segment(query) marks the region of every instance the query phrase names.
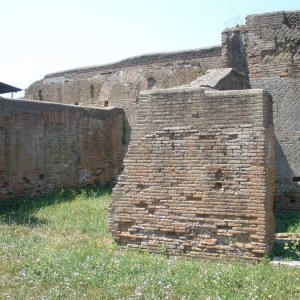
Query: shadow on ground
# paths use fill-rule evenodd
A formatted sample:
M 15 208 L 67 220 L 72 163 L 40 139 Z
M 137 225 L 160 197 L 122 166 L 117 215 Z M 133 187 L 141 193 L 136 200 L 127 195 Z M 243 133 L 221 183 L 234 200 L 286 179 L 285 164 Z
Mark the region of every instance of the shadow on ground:
M 36 212 L 45 207 L 65 202 L 69 202 L 73 201 L 78 197 L 83 196 L 87 199 L 90 197 L 100 197 L 106 195 L 110 195 L 112 191 L 112 186 L 101 187 L 94 186 L 90 187 L 76 189 L 62 189 L 42 196 L 21 198 L 15 199 L 11 199 L 0 202 L 0 224 L 5 225 L 24 225 L 30 227 L 35 227 L 47 224 L 47 221 L 44 219 L 36 217 Z

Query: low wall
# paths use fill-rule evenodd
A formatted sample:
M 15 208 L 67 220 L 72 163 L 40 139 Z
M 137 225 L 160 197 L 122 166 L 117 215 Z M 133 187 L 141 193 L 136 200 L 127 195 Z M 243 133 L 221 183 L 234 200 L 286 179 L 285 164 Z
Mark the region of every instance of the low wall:
M 91 184 L 104 184 L 114 179 L 122 168 L 124 153 L 122 142 L 124 115 L 122 109 L 98 109 L 42 102 L 19 100 L 15 100 L 0 98 L 0 199 L 47 192 L 59 187 L 80 186 Z
M 252 258 L 261 257 L 271 249 L 274 234 L 273 197 L 275 182 L 274 131 L 272 120 L 272 103 L 270 95 L 260 90 L 228 91 L 207 91 L 197 88 L 179 88 L 166 90 L 146 91 L 139 96 L 138 116 L 137 125 L 125 161 L 124 173 L 120 177 L 114 190 L 110 214 L 110 228 L 116 241 L 128 247 L 158 252 L 162 249 L 176 255 L 183 254 L 190 256 L 222 256 Z

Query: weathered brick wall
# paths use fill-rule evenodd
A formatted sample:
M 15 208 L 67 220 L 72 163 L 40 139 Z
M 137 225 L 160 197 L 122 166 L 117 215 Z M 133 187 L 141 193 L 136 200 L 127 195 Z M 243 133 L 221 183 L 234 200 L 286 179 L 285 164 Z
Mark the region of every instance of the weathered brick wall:
M 172 254 L 183 254 L 191 256 L 221 256 L 254 258 L 262 256 L 270 250 L 274 233 L 273 204 L 274 180 L 275 176 L 274 135 L 272 117 L 271 97 L 261 90 L 229 91 L 205 91 L 199 88 L 181 88 L 143 92 L 138 99 L 138 116 L 137 125 L 125 161 L 125 168 L 113 192 L 113 200 L 110 213 L 110 225 L 114 238 L 123 245 L 158 252 L 163 249 Z
M 204 73 L 208 68 L 217 68 L 222 66 L 221 57 L 221 47 L 213 47 L 204 49 L 190 50 L 179 52 L 145 55 L 124 60 L 118 63 L 106 65 L 70 70 L 46 75 L 44 79 L 36 82 L 29 87 L 26 92 L 25 97 L 29 99 L 40 100 L 72 104 L 78 103 L 82 105 L 90 105 L 102 107 L 109 106 L 120 107 L 124 109 L 127 117 L 127 144 L 130 139 L 131 127 L 135 126 L 136 121 L 137 95 L 143 90 L 158 88 L 167 88 L 190 83 Z
M 129 143 L 132 129 L 137 121 L 137 111 L 138 107 L 137 98 L 139 92 L 149 89 L 169 88 L 188 84 L 196 79 L 208 69 L 224 67 L 231 67 L 245 74 L 249 79 L 252 88 L 260 88 L 268 91 L 272 94 L 274 101 L 274 120 L 276 136 L 276 210 L 300 210 L 300 116 L 299 104 L 300 98 L 300 15 L 300 11 L 286 12 L 279 12 L 247 16 L 246 25 L 224 30 L 222 34 L 222 46 L 188 51 L 161 54 L 145 55 L 124 60 L 118 63 L 102 66 L 70 70 L 46 75 L 44 79 L 37 82 L 30 86 L 26 93 L 27 98 L 45 100 L 66 103 L 79 103 L 85 105 L 124 107 L 126 115 L 125 144 Z
M 300 80 L 299 76 L 300 68 L 300 11 L 286 12 L 279 12 L 257 15 L 251 15 L 246 18 L 246 26 L 242 27 L 238 27 L 224 31 L 222 39 L 223 45 L 222 53 L 224 66 L 228 66 L 239 69 L 244 69 L 244 73 L 249 74 L 250 83 L 253 88 L 261 88 L 267 90 L 272 94 L 274 102 L 274 121 L 276 137 L 276 168 L 277 172 L 276 176 L 277 180 L 276 191 L 276 209 L 281 211 L 286 210 L 300 210 L 300 111 L 299 107 L 300 99 Z M 238 56 L 241 59 L 233 59 L 232 56 L 239 50 L 244 53 Z M 247 64 L 241 64 L 246 59 Z M 236 50 L 232 51 L 232 44 Z
M 248 31 L 247 52 L 248 57 L 249 75 L 252 87 L 256 87 L 266 89 L 273 95 L 274 103 L 274 122 L 277 141 L 276 146 L 277 168 L 277 199 L 276 208 L 279 210 L 300 210 L 300 159 L 300 108 L 299 110 L 300 99 L 300 11 L 296 12 L 282 12 L 260 15 L 254 15 L 246 18 Z
M 59 187 L 78 186 L 90 184 L 104 184 L 112 181 L 122 168 L 124 152 L 122 141 L 124 113 L 122 109 L 101 109 L 87 108 L 50 103 L 43 103 L 34 101 L 14 100 L 0 98 L 0 200 L 11 197 L 47 192 Z

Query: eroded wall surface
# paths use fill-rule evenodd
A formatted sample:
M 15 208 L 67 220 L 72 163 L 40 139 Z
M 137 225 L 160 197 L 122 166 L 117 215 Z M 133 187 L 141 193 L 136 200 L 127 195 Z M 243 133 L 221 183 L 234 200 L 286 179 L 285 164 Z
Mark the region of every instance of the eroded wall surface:
M 123 109 L 97 109 L 31 101 L 5 99 L 0 97 L 0 200 L 12 197 L 44 193 L 60 187 L 79 186 L 91 184 L 105 184 L 115 179 L 121 170 L 124 153 L 124 147 L 122 143 L 124 120 Z
M 143 92 L 138 99 L 138 118 L 136 128 L 125 161 L 124 173 L 119 177 L 118 183 L 113 192 L 113 200 L 110 213 L 110 228 L 116 241 L 127 247 L 145 249 L 155 252 L 166 251 L 172 254 L 211 257 L 222 256 L 252 258 L 260 257 L 270 250 L 272 243 L 274 230 L 273 209 L 273 196 L 275 181 L 274 133 L 272 119 L 272 108 L 270 95 L 260 90 L 230 91 L 205 91 L 200 88 L 181 88 Z
M 300 210 L 300 107 L 300 11 L 284 12 L 280 12 L 256 15 L 251 15 L 246 18 L 246 26 L 237 27 L 223 32 L 222 43 L 223 64 L 235 68 L 249 75 L 250 84 L 252 88 L 263 88 L 272 94 L 274 102 L 274 121 L 276 136 L 276 168 L 277 172 L 276 205 L 277 210 Z

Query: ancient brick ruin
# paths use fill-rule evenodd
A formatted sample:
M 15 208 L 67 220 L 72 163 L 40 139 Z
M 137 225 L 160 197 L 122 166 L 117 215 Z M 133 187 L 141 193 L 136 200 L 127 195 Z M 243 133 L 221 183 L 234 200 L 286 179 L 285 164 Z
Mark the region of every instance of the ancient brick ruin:
M 300 11 L 281 12 L 247 16 L 246 25 L 227 30 L 222 33 L 222 51 L 223 65 L 234 68 L 249 75 L 250 84 L 252 88 L 263 88 L 272 94 L 274 103 L 273 107 L 276 138 L 276 209 L 281 211 L 288 210 L 300 210 L 300 162 L 299 158 L 300 152 L 300 111 L 299 107 L 300 97 L 300 79 L 299 75 L 300 67 Z
M 135 126 L 137 117 L 137 97 L 142 90 L 173 87 L 188 84 L 197 78 L 210 68 L 215 68 L 222 67 L 221 56 L 221 47 L 213 47 L 211 48 L 178 52 L 163 54 L 145 55 L 128 59 L 114 64 L 70 70 L 46 75 L 45 78 L 32 84 L 26 91 L 25 98 L 44 101 L 53 101 L 61 103 L 103 107 L 119 107 L 123 108 L 126 114 L 127 123 L 126 140 L 127 144 L 130 142 L 131 130 Z
M 60 187 L 81 186 L 89 184 L 104 184 L 116 179 L 122 165 L 124 150 L 121 142 L 123 129 L 123 109 L 95 109 L 57 104 L 53 103 L 6 99 L 0 98 L 0 196 L 0 200 L 20 196 L 45 193 Z
M 132 129 L 136 127 L 138 106 L 137 99 L 138 95 L 142 90 L 169 88 L 189 84 L 210 69 L 231 67 L 247 75 L 251 88 L 259 88 L 269 91 L 273 97 L 274 103 L 274 121 L 276 137 L 276 210 L 300 210 L 300 163 L 298 158 L 300 153 L 300 138 L 299 134 L 300 120 L 300 112 L 298 108 L 300 97 L 300 81 L 299 77 L 300 63 L 300 11 L 285 12 L 281 11 L 267 14 L 251 15 L 246 18 L 246 25 L 224 30 L 222 34 L 222 46 L 180 52 L 145 55 L 128 59 L 115 64 L 70 70 L 46 75 L 42 80 L 36 82 L 29 87 L 26 93 L 26 98 L 31 99 L 53 101 L 63 103 L 98 106 L 102 107 L 109 106 L 121 107 L 125 110 L 127 121 L 126 142 L 129 143 Z
M 42 102 L 0 100 L 0 138 L 3 142 L 0 154 L 0 183 L 2 187 L 1 199 L 10 195 L 43 192 L 58 187 L 110 182 L 125 168 L 114 191 L 110 219 L 110 225 L 115 239 L 124 245 L 157 251 L 162 247 L 175 254 L 241 257 L 253 258 L 262 256 L 271 249 L 274 231 L 273 206 L 278 210 L 300 210 L 300 112 L 298 108 L 300 99 L 300 10 L 247 16 L 245 25 L 223 30 L 221 46 L 179 52 L 145 55 L 124 60 L 113 64 L 76 69 L 49 74 L 29 87 L 25 94 L 26 98 Z M 49 104 L 42 101 L 57 102 L 61 104 Z M 128 149 L 127 155 L 123 166 L 123 158 Z M 273 97 L 273 115 L 271 102 Z
M 171 254 L 217 256 L 224 255 L 251 258 L 263 255 L 271 249 L 274 231 L 273 208 L 273 197 L 275 185 L 275 159 L 271 96 L 261 90 L 225 91 L 206 91 L 201 87 L 190 87 L 141 92 L 139 99 L 138 120 L 125 162 L 125 169 L 114 190 L 110 224 L 113 235 L 121 244 L 131 247 L 159 252 L 162 246 Z

